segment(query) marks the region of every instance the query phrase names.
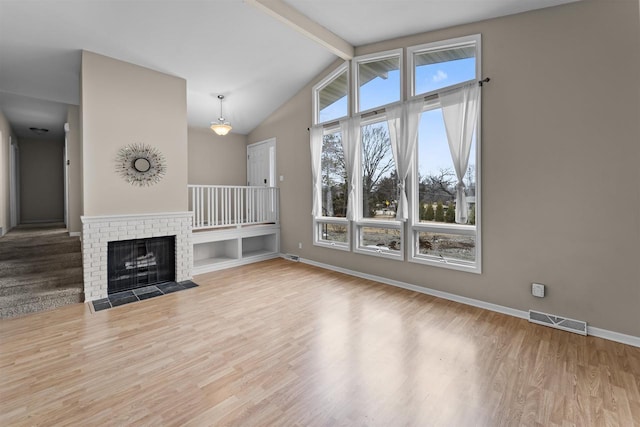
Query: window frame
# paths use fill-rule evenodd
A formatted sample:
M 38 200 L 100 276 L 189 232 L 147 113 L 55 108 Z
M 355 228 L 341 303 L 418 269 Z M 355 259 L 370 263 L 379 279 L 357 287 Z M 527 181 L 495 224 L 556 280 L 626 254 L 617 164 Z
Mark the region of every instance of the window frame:
M 353 116 L 364 115 L 383 109 L 388 106 L 403 102 L 405 98 L 403 89 L 404 85 L 404 59 L 403 61 L 404 51 L 402 48 L 353 57 L 352 62 L 352 74 L 353 78 L 352 91 L 352 112 Z M 360 91 L 358 67 L 360 63 L 371 62 L 390 58 L 398 56 L 399 66 L 399 100 L 367 109 L 368 110 L 360 110 Z
M 351 251 L 351 243 L 352 239 L 351 226 L 351 221 L 344 217 L 317 216 L 313 218 L 313 245 L 318 246 L 325 247 L 347 251 Z M 347 243 L 329 241 L 322 239 L 321 230 L 321 226 L 324 224 L 332 224 L 345 225 L 347 228 Z M 340 132 L 341 130 L 339 124 L 338 125 L 328 126 L 323 128 L 323 137 L 328 134 Z
M 353 252 L 368 255 L 403 261 L 405 250 L 405 229 L 403 221 L 393 220 L 377 220 L 363 217 L 363 199 L 364 195 L 362 189 L 362 132 L 361 130 L 358 145 L 357 155 L 359 160 L 356 168 L 358 175 L 358 187 L 356 190 L 356 216 L 357 220 L 354 223 L 352 240 L 353 242 Z M 360 245 L 361 229 L 364 227 L 395 229 L 400 230 L 401 248 L 398 253 L 388 252 L 371 248 L 364 247 Z M 384 113 L 371 115 L 370 117 L 363 118 L 360 122 L 361 129 L 366 126 L 378 123 L 386 123 L 387 119 L 386 114 Z
M 410 213 L 409 217 L 412 242 L 408 261 L 411 262 L 478 274 L 482 274 L 482 201 L 481 190 L 482 186 L 481 179 L 481 116 L 482 108 L 480 108 L 476 130 L 475 153 L 476 177 L 476 184 L 475 225 L 443 223 L 428 223 L 420 222 L 418 210 L 419 198 L 419 184 L 418 179 L 419 163 L 419 144 L 416 144 L 416 154 L 410 175 Z M 450 234 L 475 235 L 475 261 L 473 262 L 433 255 L 419 254 L 418 232 L 438 232 Z M 432 97 L 423 105 L 423 113 L 430 110 L 441 108 L 438 97 Z M 478 49 L 476 50 L 476 59 L 479 55 Z M 476 74 L 476 80 L 480 80 L 480 76 Z M 480 92 L 480 106 L 482 95 Z M 418 96 L 426 96 L 422 94 Z
M 401 261 L 404 261 L 405 245 L 406 245 L 405 234 L 405 228 L 403 223 L 399 221 L 375 220 L 361 220 L 355 222 L 353 239 L 354 243 L 354 248 L 353 252 L 356 253 Z M 389 229 L 399 230 L 401 243 L 399 251 L 383 251 L 380 249 L 375 249 L 364 246 L 361 246 L 361 231 L 363 227 Z
M 316 246 L 324 247 L 346 251 L 351 251 L 351 243 L 352 239 L 351 232 L 351 221 L 345 218 L 319 217 L 313 219 L 314 234 L 313 235 L 313 244 Z M 346 234 L 347 238 L 347 242 L 335 242 L 322 239 L 322 235 L 321 228 L 323 224 L 329 224 L 344 225 L 347 229 Z
M 357 154 L 358 160 L 354 172 L 357 176 L 357 186 L 352 192 L 356 200 L 353 205 L 355 210 L 355 220 L 351 221 L 341 217 L 313 217 L 313 241 L 315 246 L 341 250 L 359 254 L 415 263 L 477 274 L 482 274 L 482 186 L 481 139 L 482 107 L 480 109 L 476 131 L 475 152 L 476 182 L 475 225 L 443 223 L 420 223 L 419 218 L 418 151 L 420 145 L 416 145 L 416 154 L 407 179 L 407 189 L 410 210 L 407 222 L 392 220 L 376 220 L 363 217 L 363 198 L 361 169 L 362 163 L 362 140 L 358 141 Z M 481 33 L 359 56 L 340 65 L 313 87 L 313 124 L 325 126 L 324 133 L 335 132 L 339 121 L 352 117 L 360 117 L 360 128 L 374 123 L 386 121 L 386 109 L 390 106 L 422 98 L 426 100 L 423 111 L 440 107 L 437 94 L 442 91 L 454 89 L 467 84 L 470 80 L 458 83 L 425 93 L 415 94 L 415 55 L 434 50 L 458 47 L 471 44 L 475 44 L 475 80 L 481 80 L 482 70 Z M 398 56 L 399 64 L 399 100 L 360 111 L 359 64 L 384 59 Z M 420 232 L 467 235 L 475 236 L 475 262 L 419 253 L 419 241 L 418 236 Z M 347 70 L 347 116 L 320 122 L 319 99 L 319 92 Z M 365 227 L 400 230 L 401 245 L 399 251 L 378 250 L 360 245 L 362 230 Z M 322 224 L 337 224 L 347 226 L 347 243 L 322 240 Z
M 324 123 L 330 123 L 337 122 L 345 118 L 350 117 L 351 105 L 351 79 L 349 61 L 346 61 L 339 66 L 319 82 L 312 87 L 312 104 L 313 114 L 312 123 L 315 125 L 320 125 Z M 346 93 L 347 99 L 347 104 L 346 115 L 336 118 L 323 121 L 320 121 L 320 91 L 329 85 L 345 71 L 347 74 L 347 89 Z

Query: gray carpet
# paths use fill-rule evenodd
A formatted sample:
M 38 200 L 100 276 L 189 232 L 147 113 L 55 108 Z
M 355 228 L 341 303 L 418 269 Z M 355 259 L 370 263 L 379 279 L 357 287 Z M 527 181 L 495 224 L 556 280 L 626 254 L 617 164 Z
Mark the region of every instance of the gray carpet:
M 84 302 L 82 263 L 80 240 L 76 237 L 69 237 L 64 224 L 56 223 L 21 225 L 16 227 L 0 239 L 0 319 L 51 309 L 69 304 Z

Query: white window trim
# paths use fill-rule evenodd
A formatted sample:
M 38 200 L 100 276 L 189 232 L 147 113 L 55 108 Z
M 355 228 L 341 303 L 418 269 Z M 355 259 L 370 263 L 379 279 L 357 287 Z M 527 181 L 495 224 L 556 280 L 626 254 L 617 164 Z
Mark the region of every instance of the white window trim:
M 346 218 L 326 217 L 319 217 L 313 219 L 314 233 L 314 239 L 313 244 L 316 246 L 324 247 L 346 251 L 351 251 L 351 223 Z M 344 225 L 347 229 L 346 233 L 347 237 L 347 243 L 324 240 L 320 234 L 320 228 L 322 224 L 335 224 Z
M 407 48 L 407 71 L 406 75 L 408 92 L 408 99 L 413 99 L 421 97 L 426 97 L 435 94 L 439 91 L 444 90 L 444 88 L 428 92 L 417 94 L 415 92 L 415 73 L 414 58 L 415 54 L 424 53 L 433 50 L 451 48 L 472 44 L 475 44 L 476 52 L 476 79 L 481 81 L 481 34 L 472 35 L 413 46 Z M 446 91 L 466 84 L 466 82 L 462 82 L 457 84 L 446 87 Z
M 353 76 L 352 97 L 353 115 L 364 115 L 371 112 L 379 110 L 387 106 L 402 102 L 404 101 L 403 84 L 404 75 L 403 54 L 403 48 L 396 49 L 359 56 L 352 59 L 352 71 L 351 75 Z M 397 56 L 399 59 L 399 73 L 400 77 L 399 88 L 399 100 L 394 102 L 374 107 L 366 110 L 360 111 L 359 98 L 359 89 L 358 64 L 365 62 L 370 62 L 390 58 Z
M 313 113 L 312 123 L 315 125 L 325 123 L 329 123 L 341 120 L 349 116 L 351 109 L 351 98 L 350 94 L 351 88 L 351 80 L 349 62 L 347 60 L 314 86 L 312 89 L 312 97 Z M 347 73 L 347 110 L 346 115 L 333 119 L 328 120 L 321 122 L 320 119 L 320 107 L 319 92 L 327 86 L 341 74 L 346 71 Z

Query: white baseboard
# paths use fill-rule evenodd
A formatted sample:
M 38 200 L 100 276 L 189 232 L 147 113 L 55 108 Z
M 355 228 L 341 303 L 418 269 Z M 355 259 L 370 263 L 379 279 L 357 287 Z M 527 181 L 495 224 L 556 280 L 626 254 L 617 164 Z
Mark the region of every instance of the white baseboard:
M 399 281 L 365 273 L 355 271 L 322 263 L 300 257 L 299 262 L 357 277 L 378 282 L 432 296 L 504 314 L 523 319 L 528 319 L 528 311 L 524 311 L 479 300 L 465 297 L 450 293 L 436 290 Z M 595 327 L 587 326 L 587 333 L 588 335 L 605 339 L 637 347 L 640 347 L 640 337 L 624 334 Z
M 81 232 L 70 232 L 68 233 L 70 237 L 77 237 L 81 238 Z
M 624 334 L 617 332 L 599 328 L 590 326 L 587 326 L 587 334 L 592 336 L 601 338 L 633 346 L 640 348 L 640 337 Z

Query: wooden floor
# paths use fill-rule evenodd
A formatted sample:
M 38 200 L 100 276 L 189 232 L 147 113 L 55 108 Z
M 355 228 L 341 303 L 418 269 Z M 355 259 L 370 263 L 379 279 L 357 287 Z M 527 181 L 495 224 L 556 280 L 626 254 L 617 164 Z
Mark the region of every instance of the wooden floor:
M 356 426 L 595 426 L 599 425 L 640 426 L 640 349 L 531 324 L 527 321 L 280 259 L 195 277 L 200 287 L 95 313 L 82 304 L 0 322 L 0 426 L 43 425 L 121 425 Z

